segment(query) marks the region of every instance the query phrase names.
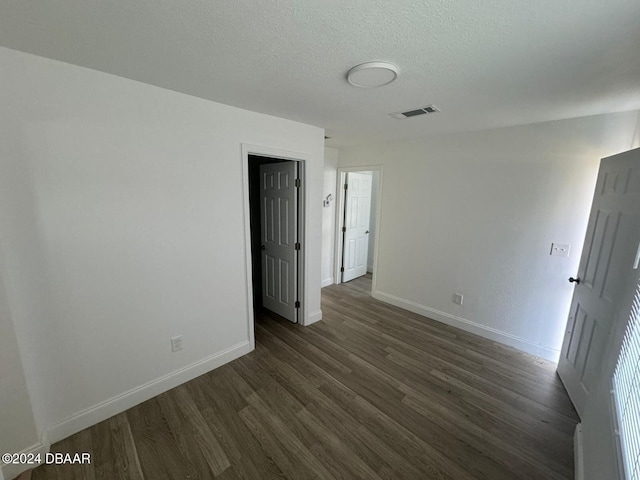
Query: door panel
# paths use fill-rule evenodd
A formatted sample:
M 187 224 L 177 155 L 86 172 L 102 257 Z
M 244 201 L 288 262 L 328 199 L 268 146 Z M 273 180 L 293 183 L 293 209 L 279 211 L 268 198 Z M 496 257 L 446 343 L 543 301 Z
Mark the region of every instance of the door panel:
M 345 257 L 345 270 L 351 271 L 355 269 L 356 263 L 355 258 L 356 260 L 356 239 L 347 239 L 347 251 Z
M 275 258 L 269 255 L 265 254 L 264 259 L 263 274 L 265 278 L 263 280 L 263 302 L 264 300 L 264 296 L 266 296 L 270 299 L 275 299 L 276 292 L 275 283 Z
M 345 224 L 346 230 L 344 236 L 343 277 L 342 281 L 345 282 L 366 274 L 367 268 L 368 247 L 370 220 L 372 177 L 371 173 L 362 173 L 348 172 L 346 178 L 347 186 L 345 204 Z
M 564 341 L 558 366 L 558 372 L 578 412 L 582 416 L 586 402 L 599 377 L 622 287 L 621 282 L 626 276 L 625 271 L 631 267 L 640 234 L 640 206 L 637 198 L 640 187 L 640 156 L 624 154 L 602 160 L 597 181 L 582 255 L 578 271 L 580 282 L 575 288 Z
M 297 193 L 295 183 L 297 164 L 294 161 L 260 165 L 261 195 L 261 207 L 262 273 L 263 286 L 262 297 L 264 307 L 293 322 L 297 321 L 297 311 L 295 304 L 297 293 L 297 253 L 295 249 L 297 238 Z

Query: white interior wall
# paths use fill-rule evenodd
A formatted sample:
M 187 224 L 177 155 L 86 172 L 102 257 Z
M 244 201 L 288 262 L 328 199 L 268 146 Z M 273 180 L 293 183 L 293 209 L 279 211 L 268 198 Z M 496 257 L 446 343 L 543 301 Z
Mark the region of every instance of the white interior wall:
M 39 437 L 37 433 L 17 340 L 14 330 L 9 302 L 3 279 L 4 268 L 2 262 L 2 249 L 0 244 L 0 453 L 43 453 Z M 6 465 L 0 462 L 0 480 L 5 478 L 12 479 L 33 465 L 16 463 Z
M 3 413 L 13 420 L 0 425 L 0 438 L 9 439 L 17 433 L 12 452 L 18 452 L 40 442 L 43 431 L 37 427 L 43 423 L 42 410 L 34 399 L 45 398 L 44 385 L 29 377 L 28 372 L 37 371 L 48 366 L 48 360 L 40 349 L 29 346 L 29 342 L 20 343 L 19 338 L 34 337 L 48 338 L 52 346 L 57 343 L 57 332 L 51 321 L 49 285 L 35 211 L 30 164 L 23 160 L 21 153 L 29 150 L 23 141 L 22 129 L 11 119 L 9 106 L 5 99 L 4 87 L 8 76 L 3 74 L 0 78 L 0 108 L 4 114 L 0 116 L 0 257 L 2 261 L 0 273 L 6 301 L 2 316 L 7 335 L 2 335 L 3 349 L 11 356 L 18 354 L 20 358 L 1 363 L 13 370 L 4 380 L 3 391 L 23 392 L 23 381 L 27 388 L 28 400 L 19 394 L 21 404 L 2 404 Z M 6 465 L 1 468 L 6 478 L 13 478 L 17 472 L 14 465 Z M 18 429 L 13 422 L 14 418 L 25 420 Z M 0 65 L 5 66 L 0 57 Z M 10 345 L 15 338 L 15 346 Z M 24 371 L 17 372 L 18 367 Z
M 38 434 L 55 441 L 244 353 L 249 351 L 241 147 L 244 143 L 307 154 L 306 187 L 310 201 L 307 214 L 309 262 L 306 272 L 307 317 L 320 319 L 323 129 L 234 108 L 80 67 L 0 48 L 0 108 L 0 180 L 0 230 L 5 270 L 3 274 Z M 183 335 L 184 350 L 171 354 L 170 337 Z
M 376 298 L 511 345 L 534 354 L 557 361 L 573 289 L 567 278 L 576 273 L 600 158 L 630 149 L 638 111 L 436 137 L 416 141 L 392 142 L 340 149 L 339 167 L 382 164 L 385 170 L 379 234 Z M 549 257 L 551 242 L 570 243 L 572 248 L 571 258 Z M 453 304 L 455 292 L 464 294 L 464 305 Z
M 13 325 L 9 303 L 1 273 L 5 271 L 2 259 L 2 249 L 0 244 L 0 453 L 12 453 L 21 451 L 24 447 L 36 444 L 39 440 L 36 431 L 22 364 Z
M 324 155 L 324 182 L 322 195 L 324 199 L 330 194 L 334 197 L 329 206 L 323 208 L 322 221 L 322 287 L 335 284 L 333 269 L 334 261 L 335 226 L 336 222 L 335 216 L 336 186 L 336 179 L 339 155 L 338 150 L 334 148 L 326 147 Z

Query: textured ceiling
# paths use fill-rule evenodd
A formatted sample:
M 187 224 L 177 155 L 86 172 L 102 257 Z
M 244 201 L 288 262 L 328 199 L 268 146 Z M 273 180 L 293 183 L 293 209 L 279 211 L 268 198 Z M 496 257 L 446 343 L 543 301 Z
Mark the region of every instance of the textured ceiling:
M 335 146 L 512 125 L 627 110 L 640 109 L 640 1 L 610 0 L 457 0 L 253 0 L 2 0 L 0 7 L 0 45 L 142 81 L 211 100 L 324 127 Z M 376 89 L 356 89 L 346 82 L 345 73 L 351 66 L 376 59 L 396 63 L 401 74 L 395 83 Z M 431 104 L 438 105 L 442 113 L 397 121 L 386 114 Z

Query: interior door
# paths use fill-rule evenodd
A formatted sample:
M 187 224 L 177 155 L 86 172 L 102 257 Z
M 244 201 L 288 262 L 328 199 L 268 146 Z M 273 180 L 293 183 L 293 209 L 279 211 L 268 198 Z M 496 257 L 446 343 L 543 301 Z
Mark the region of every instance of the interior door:
M 346 176 L 346 189 L 343 252 L 343 283 L 366 274 L 367 268 L 370 219 L 372 180 L 371 172 L 364 173 L 348 172 Z
M 621 293 L 624 289 L 622 283 L 627 277 L 624 272 L 630 268 L 637 253 L 640 236 L 640 148 L 616 156 L 605 158 L 601 162 L 583 249 L 577 276 L 574 280 L 575 290 L 570 310 L 566 333 L 557 370 L 581 418 L 587 399 L 597 383 Z
M 296 248 L 297 236 L 297 163 L 292 161 L 260 165 L 261 196 L 261 250 L 262 272 L 262 296 L 263 306 L 292 322 L 297 322 L 297 252 Z

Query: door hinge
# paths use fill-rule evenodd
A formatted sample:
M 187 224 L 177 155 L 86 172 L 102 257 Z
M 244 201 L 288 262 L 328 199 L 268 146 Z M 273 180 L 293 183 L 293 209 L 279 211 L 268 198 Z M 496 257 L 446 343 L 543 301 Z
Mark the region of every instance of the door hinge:
M 295 181 L 295 187 L 300 188 L 301 186 L 301 180 L 300 178 L 296 178 Z
M 295 304 L 295 308 L 300 308 L 300 301 L 296 301 Z
M 346 232 L 346 227 L 344 226 L 343 225 L 342 230 L 343 233 Z
M 348 188 L 348 184 L 344 184 L 344 190 L 347 190 Z
M 340 272 L 344 272 L 344 267 L 341 267 L 340 270 Z
M 296 242 L 295 245 L 295 250 L 300 250 L 301 248 L 301 244 L 298 242 Z

